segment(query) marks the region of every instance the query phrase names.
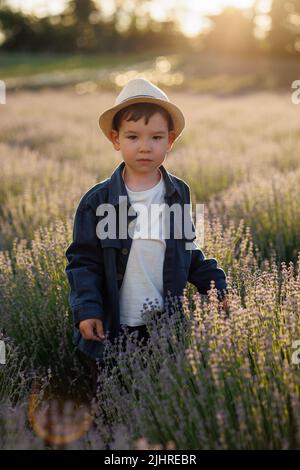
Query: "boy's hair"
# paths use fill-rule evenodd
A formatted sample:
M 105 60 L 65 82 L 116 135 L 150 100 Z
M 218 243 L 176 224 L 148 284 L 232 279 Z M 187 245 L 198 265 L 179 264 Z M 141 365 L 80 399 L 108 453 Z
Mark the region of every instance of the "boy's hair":
M 145 124 L 147 125 L 149 120 L 152 115 L 158 112 L 165 118 L 168 124 L 168 130 L 169 132 L 174 129 L 174 125 L 171 116 L 165 109 L 158 105 L 154 103 L 149 103 L 135 103 L 124 108 L 117 112 L 113 120 L 112 128 L 118 132 L 120 127 L 123 119 L 128 121 L 132 120 L 136 122 L 143 117 L 145 118 Z

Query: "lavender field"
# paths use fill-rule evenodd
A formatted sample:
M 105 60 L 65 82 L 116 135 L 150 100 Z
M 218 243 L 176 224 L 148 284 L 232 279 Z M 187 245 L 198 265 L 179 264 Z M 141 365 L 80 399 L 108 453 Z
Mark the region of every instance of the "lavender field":
M 71 88 L 18 91 L 11 94 L 6 105 L 1 108 L 0 146 L 0 326 L 6 348 L 6 364 L 0 365 L 0 449 L 106 449 L 238 449 L 300 449 L 300 157 L 299 106 L 292 104 L 290 92 L 260 91 L 220 96 L 190 90 L 172 91 L 167 94 L 186 113 L 186 129 L 165 162 L 165 167 L 190 185 L 193 203 L 205 203 L 204 255 L 216 258 L 228 276 L 230 317 L 219 311 L 215 288 L 206 296 L 200 296 L 192 285 L 188 285 L 184 295 L 185 323 L 180 322 L 175 299 L 170 299 L 170 309 L 175 313 L 158 318 L 149 310 L 150 343 L 143 349 L 136 348 L 135 339 L 127 342 L 127 352 L 119 355 L 117 345 L 108 352 L 119 364 L 112 372 L 105 368 L 98 371 L 100 386 L 96 396 L 88 399 L 88 370 L 76 358 L 72 341 L 72 319 L 68 301 L 68 284 L 64 270 L 66 265 L 64 253 L 71 240 L 73 216 L 80 198 L 91 186 L 108 177 L 120 161 L 120 156 L 100 132 L 97 123 L 99 112 L 114 103 L 115 92 L 86 89 L 80 92 Z

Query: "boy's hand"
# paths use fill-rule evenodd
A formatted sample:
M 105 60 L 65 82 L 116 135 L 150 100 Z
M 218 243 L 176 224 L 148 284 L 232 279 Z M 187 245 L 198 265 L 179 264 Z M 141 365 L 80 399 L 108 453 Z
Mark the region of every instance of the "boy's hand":
M 88 319 L 80 322 L 79 327 L 80 332 L 82 336 L 85 340 L 90 340 L 101 341 L 106 338 L 105 337 L 103 327 L 103 323 L 101 320 L 97 319 Z

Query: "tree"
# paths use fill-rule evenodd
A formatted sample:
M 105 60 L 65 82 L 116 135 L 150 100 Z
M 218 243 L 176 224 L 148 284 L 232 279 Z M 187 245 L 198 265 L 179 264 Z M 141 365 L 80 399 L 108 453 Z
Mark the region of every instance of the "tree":
M 268 39 L 272 53 L 278 55 L 294 54 L 300 52 L 300 4 L 299 0 L 291 0 L 287 1 L 283 0 L 273 0 L 270 14 L 272 22 L 272 24 Z
M 101 15 L 100 9 L 98 8 L 93 0 L 70 0 L 64 12 L 60 16 L 62 25 L 72 31 L 71 37 L 74 39 L 73 49 L 80 52 L 87 51 L 93 51 L 97 50 L 96 25 L 100 21 Z
M 35 34 L 33 29 L 32 18 L 29 16 L 24 15 L 21 11 L 15 11 L 11 10 L 8 6 L 3 6 L 4 2 L 1 3 L 0 18 L 0 30 L 4 36 L 4 41 L 2 45 L 2 49 L 16 49 L 25 51 L 30 49 L 30 44 L 34 43 L 34 38 Z
M 252 53 L 256 51 L 257 47 L 254 35 L 254 12 L 251 10 L 247 13 L 235 8 L 226 8 L 220 14 L 207 16 L 212 24 L 210 31 L 205 35 L 203 43 L 206 50 L 213 52 L 219 52 L 229 54 L 239 54 Z

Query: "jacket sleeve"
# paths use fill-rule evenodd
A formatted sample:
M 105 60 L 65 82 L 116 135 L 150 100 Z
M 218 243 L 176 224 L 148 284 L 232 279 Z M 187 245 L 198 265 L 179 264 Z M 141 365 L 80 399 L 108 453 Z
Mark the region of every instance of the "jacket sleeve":
M 192 256 L 188 276 L 188 281 L 197 287 L 198 293 L 207 295 L 208 290 L 211 288 L 211 281 L 214 280 L 218 298 L 221 301 L 225 296 L 228 291 L 226 276 L 224 270 L 219 267 L 215 258 L 206 258 L 204 254 L 194 241 L 193 242 Z M 191 204 L 190 189 L 188 185 L 186 185 L 187 198 L 188 204 Z M 193 230 L 195 233 L 195 227 L 193 223 Z
M 79 325 L 80 321 L 87 319 L 94 318 L 104 320 L 103 297 L 105 278 L 104 274 L 103 255 L 101 244 L 97 236 L 96 231 L 97 219 L 93 210 L 89 205 L 82 206 L 80 204 L 76 211 L 73 228 L 73 239 L 65 254 L 68 260 L 68 263 L 65 270 L 70 286 L 69 302 L 71 307 L 75 326 Z
M 228 291 L 227 285 L 226 276 L 225 272 L 217 265 L 217 260 L 214 258 L 206 258 L 201 250 L 197 247 L 198 248 L 192 250 L 192 258 L 188 277 L 188 281 L 195 285 L 197 289 L 200 294 L 207 294 L 207 293 L 211 286 L 210 284 L 212 280 L 215 281 L 215 287 L 217 290 L 217 295 L 219 300 L 223 299 Z

